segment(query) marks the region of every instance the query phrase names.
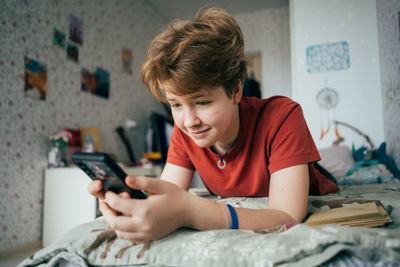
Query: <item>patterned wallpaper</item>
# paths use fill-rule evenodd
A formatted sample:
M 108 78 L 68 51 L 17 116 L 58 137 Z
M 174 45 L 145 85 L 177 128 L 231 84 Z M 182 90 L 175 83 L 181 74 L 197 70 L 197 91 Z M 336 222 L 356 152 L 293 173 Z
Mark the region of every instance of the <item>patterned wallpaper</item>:
M 387 152 L 394 157 L 398 166 L 400 166 L 400 86 L 400 0 L 377 0 L 377 12 L 378 28 L 380 52 L 381 76 L 384 110 L 384 121 L 385 139 L 388 145 Z
M 128 118 L 135 120 L 143 130 L 151 110 L 163 111 L 139 82 L 138 71 L 144 59 L 148 44 L 164 23 L 144 1 L 112 0 L 114 1 L 98 0 L 85 1 L 81 0 L 0 0 L 0 163 L 0 250 L 39 240 L 41 232 L 41 221 L 43 178 L 48 147 L 47 137 L 67 128 L 96 127 L 100 129 L 103 150 L 114 154 L 121 160 L 127 160 L 125 149 L 114 131 L 117 125 L 123 125 Z M 47 94 L 45 100 L 39 100 L 24 94 L 24 56 L 46 65 L 47 71 Z M 53 27 L 66 33 L 68 44 L 70 14 L 83 21 L 83 45 L 75 44 L 79 50 L 79 62 L 67 59 L 65 50 L 53 44 Z M 81 91 L 81 69 L 85 68 L 94 73 L 97 67 L 106 70 L 110 76 L 110 95 L 108 99 Z M 130 49 L 133 56 L 132 74 L 123 72 L 122 57 L 122 49 Z

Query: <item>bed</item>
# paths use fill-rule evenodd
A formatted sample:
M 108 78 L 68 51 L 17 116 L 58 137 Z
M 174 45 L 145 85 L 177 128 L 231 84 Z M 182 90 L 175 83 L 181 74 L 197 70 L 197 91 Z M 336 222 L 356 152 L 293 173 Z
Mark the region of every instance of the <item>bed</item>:
M 321 196 L 310 196 L 308 209 L 310 213 L 323 209 L 329 209 L 364 202 L 368 200 L 374 201 L 379 200 L 390 215 L 392 222 L 383 227 L 377 228 L 349 227 L 332 224 L 314 227 L 303 224 L 283 225 L 268 229 L 254 231 L 248 230 L 226 230 L 198 231 L 182 228 L 160 240 L 137 245 L 125 240 L 118 239 L 113 231 L 109 229 L 104 219 L 100 217 L 92 222 L 78 226 L 70 231 L 54 244 L 40 250 L 22 262 L 19 266 L 211 266 L 400 266 L 400 185 L 395 177 L 388 180 L 381 180 L 373 182 L 341 185 L 338 193 Z M 260 209 L 268 207 L 268 198 L 235 198 L 219 199 L 214 196 L 207 196 L 217 201 L 222 201 L 237 207 Z M 345 168 L 354 167 L 353 163 Z M 353 175 L 354 172 L 341 178 Z

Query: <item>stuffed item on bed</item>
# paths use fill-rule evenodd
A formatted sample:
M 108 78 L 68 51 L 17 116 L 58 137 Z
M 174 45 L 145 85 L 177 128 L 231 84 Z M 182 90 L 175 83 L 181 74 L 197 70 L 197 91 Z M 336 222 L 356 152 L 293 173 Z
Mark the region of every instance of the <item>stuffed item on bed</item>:
M 361 162 L 352 169 L 348 171 L 348 175 L 337 180 L 338 185 L 352 185 L 369 184 L 392 183 L 400 183 L 399 179 L 395 178 L 391 172 L 387 169 L 385 165 L 379 163 L 378 161 L 374 160 L 375 161 Z
M 117 238 L 114 232 L 109 229 L 104 219 L 100 218 L 90 223 L 81 225 L 73 229 L 57 242 L 37 252 L 19 265 L 22 266 L 56 266 L 64 260 L 78 266 L 235 266 L 316 266 L 325 262 L 338 261 L 343 263 L 340 255 L 345 254 L 364 264 L 368 262 L 374 263 L 381 262 L 400 262 L 400 189 L 400 185 L 377 184 L 354 186 L 342 186 L 338 193 L 324 196 L 310 196 L 308 211 L 311 212 L 374 200 L 379 200 L 389 213 L 393 221 L 384 228 L 372 228 L 350 227 L 335 225 L 326 225 L 318 227 L 311 227 L 303 224 L 291 225 L 285 225 L 257 231 L 245 230 L 227 230 L 197 231 L 190 229 L 180 229 L 160 240 L 142 244 L 137 244 Z M 268 207 L 268 198 L 228 198 L 215 201 L 224 201 L 234 206 L 259 209 Z
M 382 143 L 378 149 L 374 150 L 369 150 L 365 147 L 351 150 L 344 146 L 334 146 L 319 150 L 321 157 L 320 165 L 334 176 L 338 185 L 357 185 L 364 184 L 395 183 L 395 184 L 400 183 L 399 177 L 400 173 L 396 163 L 386 154 L 386 143 Z M 366 153 L 368 151 L 371 153 Z

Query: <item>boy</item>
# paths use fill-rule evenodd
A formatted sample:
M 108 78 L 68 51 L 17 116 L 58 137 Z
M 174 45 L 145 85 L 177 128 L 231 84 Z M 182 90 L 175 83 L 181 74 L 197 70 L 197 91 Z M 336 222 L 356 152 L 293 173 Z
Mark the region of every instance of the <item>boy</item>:
M 231 15 L 219 8 L 211 8 L 199 13 L 193 21 L 176 21 L 155 38 L 149 48 L 147 60 L 142 66 L 141 77 L 156 99 L 169 103 L 175 124 L 170 143 L 167 162 L 159 180 L 136 176 L 127 176 L 126 181 L 128 186 L 150 192 L 150 196 L 145 200 L 132 199 L 109 192 L 101 193 L 101 181 L 91 182 L 89 192 L 101 200 L 100 209 L 109 225 L 116 230 L 118 237 L 138 243 L 162 238 L 181 226 L 200 230 L 219 229 L 262 229 L 284 224 L 301 222 L 307 213 L 308 194 L 324 194 L 337 191 L 338 187 L 315 168 L 313 163 L 320 159 L 299 105 L 286 97 L 273 97 L 268 99 L 242 98 L 243 81 L 246 71 L 243 36 L 239 26 Z M 194 171 L 198 171 L 208 189 L 214 194 L 224 197 L 245 196 L 268 196 L 268 209 L 256 210 L 236 208 L 188 193 Z

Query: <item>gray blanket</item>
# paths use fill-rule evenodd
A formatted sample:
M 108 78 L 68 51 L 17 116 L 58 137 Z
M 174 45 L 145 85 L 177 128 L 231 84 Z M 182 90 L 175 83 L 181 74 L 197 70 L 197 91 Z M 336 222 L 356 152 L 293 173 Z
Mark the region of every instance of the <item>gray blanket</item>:
M 113 231 L 109 230 L 103 218 L 79 226 L 73 229 L 65 235 L 56 243 L 37 252 L 29 258 L 22 262 L 19 266 L 56 266 L 63 259 L 80 266 L 133 266 L 137 265 L 164 266 L 316 266 L 328 261 L 340 253 L 345 252 L 362 260 L 372 262 L 400 262 L 400 185 L 369 185 L 342 187 L 340 193 L 309 198 L 309 211 L 347 205 L 364 200 L 379 200 L 385 207 L 390 209 L 393 222 L 385 228 L 371 228 L 347 227 L 335 225 L 327 225 L 315 228 L 300 224 L 293 226 L 282 226 L 260 231 L 233 230 L 196 231 L 189 229 L 181 229 L 160 240 L 137 245 L 125 240 L 118 239 Z M 267 198 L 231 198 L 222 200 L 240 207 L 259 208 L 267 208 Z

